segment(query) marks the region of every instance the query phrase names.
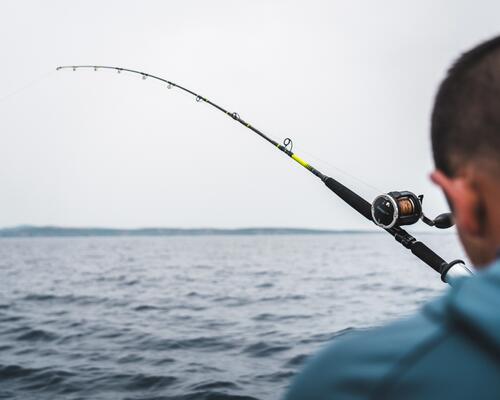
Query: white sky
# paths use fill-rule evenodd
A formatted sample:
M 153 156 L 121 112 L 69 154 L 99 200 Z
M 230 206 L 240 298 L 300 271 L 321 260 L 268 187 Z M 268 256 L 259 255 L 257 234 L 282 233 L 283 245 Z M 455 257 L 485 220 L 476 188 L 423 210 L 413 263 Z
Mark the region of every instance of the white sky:
M 371 201 L 379 192 L 336 170 L 335 166 L 383 191 L 408 190 L 427 195 L 423 205 L 431 216 L 447 210 L 442 194 L 427 179 L 432 167 L 429 137 L 429 114 L 435 90 L 447 67 L 462 51 L 500 32 L 500 3 L 495 1 L 254 1 L 49 1 L 2 0 L 0 18 L 0 189 L 0 227 L 20 224 L 131 227 L 148 226 L 191 227 L 292 226 L 327 228 L 368 228 L 367 223 L 326 189 L 320 181 L 257 136 L 209 106 L 151 80 L 102 71 L 52 72 L 58 64 L 111 64 L 157 74 L 192 89 L 238 114 L 277 140 L 290 136 L 296 152 L 323 172 L 337 178 Z M 11 97 L 4 96 L 49 72 L 48 77 Z

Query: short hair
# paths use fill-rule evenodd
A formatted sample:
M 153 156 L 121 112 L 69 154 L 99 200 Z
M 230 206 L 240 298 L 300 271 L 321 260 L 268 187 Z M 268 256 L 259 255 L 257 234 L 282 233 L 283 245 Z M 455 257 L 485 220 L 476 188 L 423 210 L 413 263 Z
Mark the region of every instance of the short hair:
M 462 164 L 472 162 L 483 162 L 494 163 L 500 167 L 500 35 L 480 44 L 462 55 L 452 66 L 440 86 L 436 96 L 431 119 L 431 137 L 435 166 L 449 176 L 454 176 Z

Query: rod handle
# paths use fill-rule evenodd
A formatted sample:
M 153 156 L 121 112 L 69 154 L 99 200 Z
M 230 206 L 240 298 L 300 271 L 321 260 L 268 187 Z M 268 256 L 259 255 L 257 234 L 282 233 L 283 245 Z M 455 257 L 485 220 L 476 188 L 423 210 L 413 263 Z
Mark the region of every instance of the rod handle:
M 326 177 L 324 180 L 325 185 L 345 202 L 348 204 L 366 218 L 372 222 L 371 209 L 371 204 L 361 197 L 336 180 L 330 177 Z
M 415 241 L 410 245 L 410 249 L 412 253 L 432 268 L 437 272 L 441 274 L 443 269 L 447 264 L 445 260 L 444 260 L 428 247 L 423 243 L 419 241 Z

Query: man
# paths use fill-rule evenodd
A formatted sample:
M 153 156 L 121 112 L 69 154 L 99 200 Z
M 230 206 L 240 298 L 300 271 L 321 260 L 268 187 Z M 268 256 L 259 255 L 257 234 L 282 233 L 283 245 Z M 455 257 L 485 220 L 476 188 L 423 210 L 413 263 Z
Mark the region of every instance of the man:
M 477 269 L 475 277 L 461 279 L 443 298 L 429 304 L 414 316 L 387 326 L 342 337 L 313 358 L 295 380 L 286 396 L 286 400 L 405 399 L 500 399 L 500 261 L 499 257 L 500 243 L 500 37 L 496 37 L 467 52 L 452 66 L 440 87 L 434 103 L 431 132 L 433 151 L 436 169 L 431 176 L 432 180 L 441 187 L 451 207 L 460 239 L 468 256 Z

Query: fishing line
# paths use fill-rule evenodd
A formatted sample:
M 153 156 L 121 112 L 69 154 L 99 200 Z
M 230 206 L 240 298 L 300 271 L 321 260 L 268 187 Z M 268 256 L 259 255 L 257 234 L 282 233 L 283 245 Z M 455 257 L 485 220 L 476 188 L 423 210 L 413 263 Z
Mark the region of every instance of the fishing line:
M 305 154 L 309 157 L 318 161 L 318 163 L 322 163 L 331 168 L 334 169 L 341 174 L 346 176 L 362 185 L 374 192 L 378 194 L 384 191 L 379 188 L 344 170 L 322 158 L 307 151 L 301 149 L 301 152 Z
M 370 203 L 337 180 L 324 174 L 293 152 L 293 141 L 288 137 L 281 143 L 276 141 L 240 117 L 237 112 L 230 112 L 221 106 L 201 95 L 169 80 L 141 71 L 112 66 L 84 65 L 76 65 L 74 66 L 60 66 L 55 70 L 70 69 L 74 71 L 81 69 L 92 69 L 96 71 L 101 69 L 114 70 L 119 74 L 126 72 L 140 75 L 143 80 L 149 78 L 157 80 L 167 85 L 168 89 L 177 88 L 195 97 L 196 102 L 205 102 L 255 133 L 292 159 L 322 181 L 331 191 L 360 214 L 383 229 L 421 260 L 440 274 L 443 281 L 452 284 L 459 278 L 470 275 L 471 271 L 467 268 L 462 260 L 455 260 L 448 263 L 423 243 L 400 227 L 413 224 L 421 220 L 428 225 L 443 229 L 453 225 L 451 213 L 444 213 L 433 219 L 427 218 L 423 213 L 422 207 L 423 195 L 418 196 L 408 191 L 395 191 L 377 196 L 374 201 Z M 299 193 L 300 197 L 304 199 L 305 205 L 308 205 L 307 194 Z M 362 182 L 359 178 L 355 179 Z
M 0 98 L 0 103 L 2 103 L 11 98 L 36 85 L 42 81 L 46 79 L 51 75 L 54 74 L 55 71 L 52 70 L 42 74 L 35 79 L 22 86 L 18 88 L 6 95 Z

